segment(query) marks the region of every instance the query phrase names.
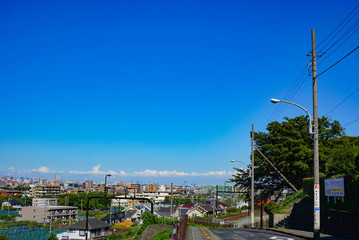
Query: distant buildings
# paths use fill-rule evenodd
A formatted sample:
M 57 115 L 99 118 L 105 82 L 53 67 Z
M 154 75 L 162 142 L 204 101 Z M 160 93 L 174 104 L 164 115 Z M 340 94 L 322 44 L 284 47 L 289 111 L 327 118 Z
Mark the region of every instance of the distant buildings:
M 8 190 L 0 189 L 0 197 L 6 197 L 10 196 L 11 197 L 21 197 L 23 193 L 21 192 L 23 191 L 12 190 Z
M 84 185 L 84 188 L 85 190 L 89 190 L 93 189 L 94 186 L 93 181 L 85 181 L 83 185 Z

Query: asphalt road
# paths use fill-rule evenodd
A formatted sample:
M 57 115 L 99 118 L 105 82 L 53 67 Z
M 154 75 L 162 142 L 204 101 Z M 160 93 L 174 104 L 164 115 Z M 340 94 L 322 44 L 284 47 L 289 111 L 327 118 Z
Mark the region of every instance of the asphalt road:
M 192 227 L 188 227 L 187 231 L 186 240 L 219 240 L 219 238 L 214 235 L 208 228 Z
M 212 229 L 208 229 L 218 238 L 216 239 L 225 240 L 245 240 L 249 239 L 254 240 L 252 239 L 261 240 L 296 240 L 303 239 L 297 237 L 291 236 L 284 234 L 265 230 L 253 229 L 244 229 L 222 228 L 210 228 Z

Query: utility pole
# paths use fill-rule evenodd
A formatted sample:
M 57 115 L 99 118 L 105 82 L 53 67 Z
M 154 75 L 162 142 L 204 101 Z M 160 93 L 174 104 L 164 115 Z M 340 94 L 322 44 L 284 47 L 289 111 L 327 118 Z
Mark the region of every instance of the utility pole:
M 252 142 L 251 146 L 252 145 L 251 168 L 251 227 L 254 228 L 254 124 L 252 124 Z
M 218 185 L 216 185 L 216 197 L 215 202 L 216 200 L 215 208 L 216 206 L 216 210 L 217 212 L 218 204 Z M 217 215 L 217 214 L 216 213 L 216 215 Z
M 173 211 L 173 201 L 172 197 L 173 191 L 173 183 L 171 183 L 171 190 L 170 205 L 170 218 L 172 218 L 172 217 L 173 213 L 172 215 Z
M 214 222 L 216 208 L 215 205 L 215 193 L 213 190 L 212 196 L 213 194 L 213 198 L 211 199 L 213 199 L 212 206 L 213 210 L 212 217 L 213 220 L 211 221 Z
M 316 60 L 316 56 L 315 35 L 315 31 L 313 28 L 311 32 L 312 36 L 312 67 L 313 89 L 313 115 L 314 137 L 314 152 L 313 156 L 314 162 L 314 232 L 313 230 L 315 240 L 320 240 L 320 198 L 319 175 L 319 150 L 318 127 L 318 117 L 317 94 L 317 79 Z

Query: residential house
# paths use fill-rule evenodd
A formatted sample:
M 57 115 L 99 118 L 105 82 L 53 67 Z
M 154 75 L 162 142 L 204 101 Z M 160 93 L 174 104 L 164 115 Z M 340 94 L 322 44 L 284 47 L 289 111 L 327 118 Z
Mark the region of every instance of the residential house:
M 21 208 L 21 206 L 22 206 L 20 201 L 16 200 L 8 200 L 10 201 L 6 201 L 2 203 L 2 206 L 10 206 L 14 208 Z
M 124 221 L 125 219 L 125 212 L 124 211 L 120 211 L 116 212 L 112 212 L 100 220 L 103 221 L 111 225 L 113 225 L 115 223 L 120 223 Z
M 210 205 L 198 205 L 188 210 L 187 214 L 189 218 L 200 217 L 209 216 L 213 215 L 213 207 Z
M 88 226 L 87 239 L 91 240 L 102 239 L 111 234 L 110 230 L 108 229 L 112 226 L 111 225 L 104 222 L 95 218 L 89 218 L 88 221 Z M 84 219 L 68 227 L 69 231 L 59 234 L 57 234 L 57 238 L 60 240 L 81 240 L 86 239 L 86 219 Z
M 139 222 L 140 222 L 142 215 L 145 211 L 149 211 L 148 210 L 145 206 L 129 206 L 124 210 L 125 212 L 125 219 L 128 220 L 128 219 L 131 220 L 132 223 Z

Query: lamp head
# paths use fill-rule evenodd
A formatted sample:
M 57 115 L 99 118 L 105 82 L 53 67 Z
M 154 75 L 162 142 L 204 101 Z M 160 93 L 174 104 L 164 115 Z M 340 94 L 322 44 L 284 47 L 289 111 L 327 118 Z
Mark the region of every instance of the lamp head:
M 276 103 L 280 102 L 282 100 L 275 99 L 274 98 L 270 99 L 271 102 L 275 104 Z
M 231 162 L 235 162 L 235 160 L 230 160 Z

